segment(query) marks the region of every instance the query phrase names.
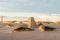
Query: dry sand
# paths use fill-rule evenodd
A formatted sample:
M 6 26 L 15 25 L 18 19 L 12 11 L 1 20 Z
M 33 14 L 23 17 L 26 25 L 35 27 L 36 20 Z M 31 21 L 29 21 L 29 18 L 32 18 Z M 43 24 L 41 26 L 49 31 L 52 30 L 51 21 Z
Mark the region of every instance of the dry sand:
M 21 32 L 9 32 L 13 29 L 9 28 L 0 28 L 1 32 L 0 33 L 0 40 L 60 40 L 60 29 L 58 30 L 56 30 L 48 32 L 40 32 L 39 30 L 33 31 Z M 56 28 L 60 28 L 60 24 L 48 24 L 48 26 L 55 27 Z M 45 23 L 45 25 L 46 25 L 46 24 Z

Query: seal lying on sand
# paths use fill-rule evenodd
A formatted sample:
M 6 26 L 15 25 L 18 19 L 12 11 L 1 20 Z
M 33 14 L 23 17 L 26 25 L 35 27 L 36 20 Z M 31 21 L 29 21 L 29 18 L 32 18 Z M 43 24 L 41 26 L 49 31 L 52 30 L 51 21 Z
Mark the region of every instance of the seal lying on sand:
M 57 28 L 54 28 L 46 26 L 41 25 L 38 29 L 41 31 L 52 31 Z
M 20 27 L 15 29 L 11 32 L 23 31 L 34 31 L 34 29 L 24 27 Z

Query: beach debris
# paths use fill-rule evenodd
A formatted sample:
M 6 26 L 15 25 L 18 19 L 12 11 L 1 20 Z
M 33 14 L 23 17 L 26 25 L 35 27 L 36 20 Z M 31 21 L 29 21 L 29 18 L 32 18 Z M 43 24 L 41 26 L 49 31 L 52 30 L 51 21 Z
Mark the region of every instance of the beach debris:
M 40 31 L 54 31 L 52 30 L 57 29 L 55 28 L 42 25 L 38 28 Z
M 28 28 L 36 28 L 37 26 L 37 25 L 33 17 L 29 17 L 28 20 Z
M 21 31 L 19 32 L 24 31 L 34 31 L 34 29 L 30 28 L 22 27 L 20 27 L 15 29 L 11 32 L 18 32 Z

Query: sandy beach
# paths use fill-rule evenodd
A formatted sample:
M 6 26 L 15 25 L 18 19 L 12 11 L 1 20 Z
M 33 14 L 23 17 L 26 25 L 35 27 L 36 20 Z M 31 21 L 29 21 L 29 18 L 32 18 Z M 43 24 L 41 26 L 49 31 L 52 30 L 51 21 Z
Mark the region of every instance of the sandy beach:
M 0 35 L 0 40 L 60 40 L 60 29 L 52 31 L 46 32 L 40 32 L 40 31 L 36 29 L 35 31 L 31 31 L 21 32 L 9 32 L 13 29 L 8 29 L 4 28 L 6 29 L 2 28 L 4 29 L 0 29 L 1 30 Z M 60 24 L 50 24 L 47 26 L 55 27 L 56 28 L 60 28 Z M 45 23 L 45 25 L 46 25 L 46 24 Z
M 9 33 L 0 33 L 0 40 L 60 40 L 60 32 L 55 32 L 57 31 L 51 32 L 44 32 L 34 31 L 32 32 L 21 32 Z
M 60 0 L 0 0 L 0 40 L 60 40 Z

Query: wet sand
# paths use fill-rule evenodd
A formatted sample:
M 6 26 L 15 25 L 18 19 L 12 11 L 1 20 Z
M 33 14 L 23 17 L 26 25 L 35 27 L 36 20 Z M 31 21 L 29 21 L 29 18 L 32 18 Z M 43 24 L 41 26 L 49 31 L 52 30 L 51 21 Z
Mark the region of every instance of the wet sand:
M 43 32 L 35 31 L 33 32 L 21 32 L 9 33 L 0 33 L 0 40 L 60 40 L 60 32 L 54 32 L 56 31 L 52 32 Z

